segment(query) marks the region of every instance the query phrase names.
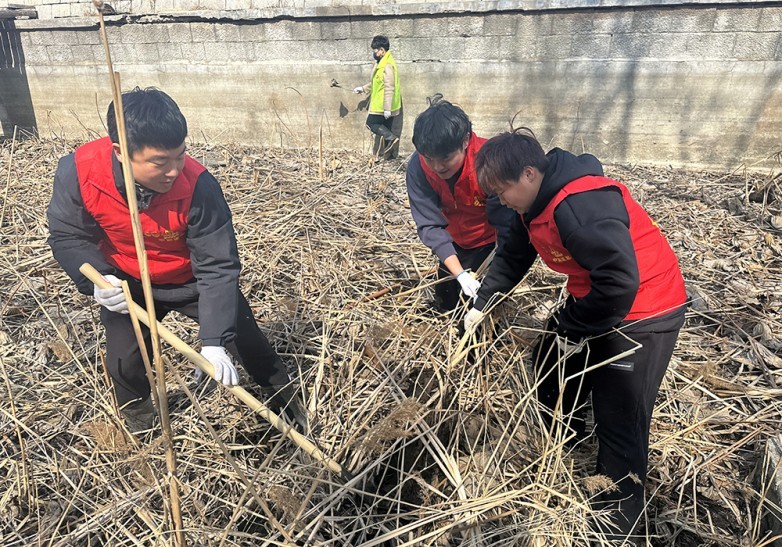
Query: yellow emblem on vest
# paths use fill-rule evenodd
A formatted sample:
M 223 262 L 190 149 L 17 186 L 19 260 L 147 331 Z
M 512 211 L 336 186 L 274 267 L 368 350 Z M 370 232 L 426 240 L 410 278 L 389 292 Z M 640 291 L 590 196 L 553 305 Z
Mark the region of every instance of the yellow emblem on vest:
M 177 241 L 182 237 L 182 233 L 180 232 L 168 230 L 163 230 L 156 232 L 145 232 L 143 237 L 148 237 L 162 240 L 163 241 Z
M 552 261 L 556 263 L 563 263 L 572 260 L 572 256 L 563 254 L 554 248 L 551 247 L 549 251 L 552 257 Z

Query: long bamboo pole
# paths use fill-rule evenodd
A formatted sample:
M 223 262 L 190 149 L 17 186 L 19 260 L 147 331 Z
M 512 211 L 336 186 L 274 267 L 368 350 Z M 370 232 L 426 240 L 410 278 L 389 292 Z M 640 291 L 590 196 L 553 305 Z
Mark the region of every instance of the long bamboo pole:
M 119 73 L 114 72 L 103 13 L 103 0 L 92 0 L 98 11 L 101 37 L 103 42 L 110 79 L 116 123 L 122 159 L 121 163 L 136 252 L 138 259 L 142 284 L 147 312 L 150 317 L 156 317 L 151 283 L 137 203 L 134 178 L 130 162 L 131 158 L 128 149 Z M 153 361 L 156 375 L 158 412 L 161 422 L 168 474 L 174 542 L 179 547 L 184 547 L 186 543 L 180 506 L 178 483 L 176 473 L 176 458 L 170 424 L 165 382 L 165 371 L 160 352 L 160 341 L 157 329 L 157 321 L 153 321 L 150 327 Z
M 248 406 L 252 410 L 261 416 L 317 461 L 322 463 L 331 471 L 342 478 L 347 482 L 354 477 L 338 463 L 324 454 L 317 445 L 301 434 L 247 391 L 239 386 L 222 386 Z M 163 339 L 209 376 L 214 379 L 214 369 L 212 364 L 178 337 L 171 331 L 158 323 L 157 330 Z M 101 288 L 111 287 L 90 264 L 85 263 L 80 267 L 80 272 Z M 149 316 L 144 309 L 133 301 L 128 301 L 129 307 L 132 307 L 139 320 L 146 325 L 150 326 Z

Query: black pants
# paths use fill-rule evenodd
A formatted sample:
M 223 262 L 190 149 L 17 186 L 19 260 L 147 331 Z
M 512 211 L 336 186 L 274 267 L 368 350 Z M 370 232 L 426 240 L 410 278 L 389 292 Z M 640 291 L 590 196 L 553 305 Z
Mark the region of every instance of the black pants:
M 373 155 L 378 156 L 382 153 L 386 159 L 391 159 L 398 156 L 399 141 L 389 148 L 390 144 L 401 135 L 402 127 L 402 108 L 400 107 L 399 113 L 386 119 L 383 115 L 373 114 L 369 114 L 366 121 L 366 125 L 375 136 L 373 147 Z
M 107 347 L 106 366 L 112 379 L 119 406 L 136 399 L 146 399 L 150 393 L 150 387 L 146 375 L 140 350 L 132 326 L 131 320 L 128 314 L 114 313 L 101 306 L 100 317 L 106 331 Z M 263 333 L 258 328 L 247 301 L 240 291 L 238 311 L 236 322 L 237 335 L 234 341 L 228 344 L 226 349 L 239 360 L 250 375 L 260 386 L 283 385 L 289 382 L 289 377 L 283 363 Z M 156 313 L 158 320 L 162 320 L 170 311 L 176 311 L 198 322 L 198 300 L 191 300 L 184 302 L 155 302 Z M 152 362 L 152 356 L 149 330 L 142 325 L 146 345 Z M 137 301 L 143 306 L 143 297 Z
M 392 131 L 392 126 L 394 117 L 393 116 L 386 119 L 383 115 L 375 114 L 369 114 L 365 123 L 372 133 L 384 138 L 388 145 L 396 136 Z
M 585 435 L 584 404 L 591 392 L 598 447 L 596 473 L 608 476 L 618 485 L 618 491 L 603 494 L 594 504 L 596 508 L 613 509 L 613 520 L 623 535 L 631 532 L 644 507 L 644 490 L 648 461 L 649 432 L 652 413 L 659 387 L 670 360 L 684 317 L 683 312 L 663 324 L 666 331 L 609 333 L 590 340 L 582 352 L 563 360 L 559 359 L 554 333 L 544 335 L 535 350 L 534 358 L 538 378 L 543 378 L 537 390 L 538 400 L 552 412 L 562 394 L 561 410 L 564 421 L 576 432 L 576 439 Z M 638 345 L 642 345 L 634 354 L 582 374 L 585 369 L 610 359 Z M 563 386 L 562 381 L 572 376 Z
M 444 313 L 452 310 L 456 308 L 460 301 L 461 287 L 458 280 L 454 279 L 450 281 L 439 283 L 435 286 L 435 304 L 439 311 Z M 487 245 L 472 249 L 464 249 L 454 244 L 456 254 L 465 270 L 471 270 L 475 273 L 496 246 L 492 243 Z M 438 278 L 441 279 L 453 275 L 441 262 L 438 271 Z

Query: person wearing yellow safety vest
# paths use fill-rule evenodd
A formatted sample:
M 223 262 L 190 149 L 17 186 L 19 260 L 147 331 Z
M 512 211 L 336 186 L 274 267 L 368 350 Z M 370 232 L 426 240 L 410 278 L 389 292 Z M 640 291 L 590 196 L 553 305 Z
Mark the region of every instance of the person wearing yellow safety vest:
M 370 83 L 353 89 L 355 93 L 370 93 L 369 113 L 366 123 L 367 127 L 376 135 L 383 139 L 375 145 L 376 155 L 385 154 L 392 156 L 400 137 L 392 131 L 394 119 L 402 113 L 401 89 L 397 67 L 394 58 L 389 50 L 390 44 L 387 37 L 379 35 L 373 38 L 371 45 L 373 56 L 377 63 L 374 69 Z

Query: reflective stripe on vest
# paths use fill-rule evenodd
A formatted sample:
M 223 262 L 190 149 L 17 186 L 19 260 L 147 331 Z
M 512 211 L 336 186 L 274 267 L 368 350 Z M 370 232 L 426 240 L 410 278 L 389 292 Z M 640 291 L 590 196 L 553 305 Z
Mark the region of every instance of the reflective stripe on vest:
M 587 176 L 572 181 L 560 190 L 541 213 L 529 223 L 530 240 L 543 261 L 553 270 L 568 276 L 567 287 L 569 293 L 577 299 L 585 297 L 591 290 L 590 273 L 575 262 L 562 243 L 554 218 L 555 209 L 564 199 L 571 195 L 600 188 L 615 187 L 620 190 L 630 221 L 630 232 L 639 272 L 640 284 L 637 294 L 626 320 L 636 320 L 649 318 L 673 311 L 685 303 L 686 294 L 683 280 L 676 256 L 658 226 L 641 206 L 632 198 L 628 189 L 619 182 L 600 176 Z
M 384 73 L 386 65 L 390 64 L 393 68 L 394 74 L 394 93 L 392 99 L 391 112 L 395 111 L 401 108 L 401 90 L 399 80 L 398 71 L 391 52 L 386 52 L 382 59 L 378 61 L 372 75 L 371 88 L 370 113 L 380 113 L 384 112 Z
M 135 249 L 132 226 L 127 203 L 116 188 L 113 171 L 113 152 L 111 140 L 107 137 L 83 145 L 75 150 L 75 159 L 81 193 L 85 208 L 103 230 L 106 236 L 98 245 L 110 264 L 136 279 L 140 279 L 140 269 Z M 156 284 L 180 284 L 192 279 L 193 275 L 189 250 L 186 243 L 189 210 L 196 181 L 205 168 L 187 155 L 183 169 L 168 192 L 154 196 L 149 207 L 139 212 L 151 281 Z
M 448 182 L 441 178 L 430 168 L 426 164 L 423 157 L 419 155 L 419 159 L 426 178 L 430 185 L 440 197 L 442 212 L 448 222 L 447 230 L 456 244 L 460 247 L 466 249 L 473 249 L 492 243 L 496 241 L 496 229 L 489 223 L 486 208 L 486 195 L 478 185 L 474 167 L 474 159 L 478 151 L 486 140 L 472 133 L 469 141 L 461 174 L 457 180 L 452 194 Z

